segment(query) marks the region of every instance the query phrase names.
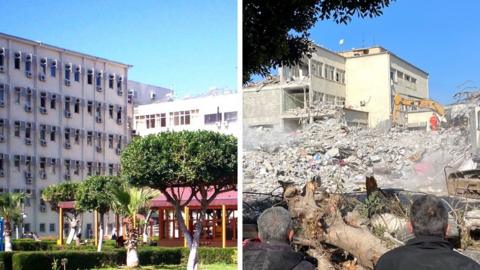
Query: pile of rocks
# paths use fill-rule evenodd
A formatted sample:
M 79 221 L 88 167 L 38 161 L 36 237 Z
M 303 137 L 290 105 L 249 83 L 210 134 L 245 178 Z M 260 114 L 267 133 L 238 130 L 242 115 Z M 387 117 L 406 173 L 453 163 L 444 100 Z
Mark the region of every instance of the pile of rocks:
M 381 187 L 403 188 L 408 190 L 441 194 L 446 192 L 444 170 L 446 166 L 457 167 L 469 154 L 469 147 L 464 129 L 454 128 L 434 132 L 422 130 L 393 129 L 386 131 L 346 126 L 341 114 L 328 113 L 331 116 L 305 127 L 301 130 L 287 134 L 278 131 L 265 129 L 250 130 L 246 135 L 243 165 L 245 199 L 248 201 L 250 193 L 281 193 L 278 181 L 289 181 L 303 187 L 306 180 L 315 176 L 320 176 L 323 186 L 330 192 L 349 192 L 363 190 L 365 183 L 365 175 L 375 175 Z

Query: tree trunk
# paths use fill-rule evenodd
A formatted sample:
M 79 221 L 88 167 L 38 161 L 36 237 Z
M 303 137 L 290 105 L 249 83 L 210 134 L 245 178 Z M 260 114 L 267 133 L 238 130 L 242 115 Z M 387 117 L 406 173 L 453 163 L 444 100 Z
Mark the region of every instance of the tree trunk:
M 100 215 L 99 229 L 99 233 L 98 242 L 97 252 L 101 252 L 103 243 L 104 232 L 103 228 L 104 220 L 104 215 L 102 212 Z
M 79 220 L 78 220 L 77 216 L 74 216 L 70 219 L 69 224 L 69 235 L 66 242 L 67 245 L 70 245 L 72 241 L 76 236 L 76 229 L 78 225 Z
M 177 204 L 173 207 L 175 207 L 175 211 L 177 219 L 178 224 L 184 235 L 184 236 L 186 239 L 188 247 L 190 247 L 192 244 L 192 236 L 185 224 L 185 221 L 182 214 L 183 213 L 181 207 Z
M 341 196 L 328 196 L 328 194 L 321 194 L 317 195 L 315 192 L 319 184 L 315 181 L 308 181 L 304 189 L 304 196 L 297 188 L 290 186 L 286 186 L 284 194 L 284 198 L 288 205 L 292 218 L 297 219 L 299 225 L 302 229 L 299 234 L 299 238 L 311 243 L 310 248 L 317 252 L 323 250 L 322 243 L 333 245 L 346 251 L 353 255 L 357 260 L 360 265 L 372 270 L 379 257 L 388 250 L 383 242 L 368 230 L 364 228 L 351 226 L 345 223 L 341 214 L 340 207 L 342 200 Z
M 196 270 L 198 266 L 197 256 L 198 250 L 200 246 L 200 241 L 201 233 L 203 228 L 203 224 L 205 217 L 205 213 L 207 208 L 206 206 L 202 206 L 199 219 L 195 225 L 193 240 L 191 245 L 190 248 L 187 266 L 187 270 Z
M 147 227 L 149 223 L 149 220 L 152 214 L 152 210 L 150 209 L 149 209 L 146 216 L 145 221 L 145 223 L 143 227 L 143 234 L 142 232 L 143 239 L 143 243 L 147 243 L 148 241 L 148 236 L 147 231 L 148 227 Z
M 139 262 L 137 250 L 137 237 L 138 237 L 136 229 L 133 225 L 133 218 L 129 218 L 130 228 L 129 226 L 127 238 L 128 236 L 126 248 L 127 250 L 127 267 L 137 267 L 139 264 Z
M 4 226 L 5 244 L 5 252 L 12 251 L 12 245 L 11 236 L 12 234 L 10 221 L 6 219 L 5 218 Z

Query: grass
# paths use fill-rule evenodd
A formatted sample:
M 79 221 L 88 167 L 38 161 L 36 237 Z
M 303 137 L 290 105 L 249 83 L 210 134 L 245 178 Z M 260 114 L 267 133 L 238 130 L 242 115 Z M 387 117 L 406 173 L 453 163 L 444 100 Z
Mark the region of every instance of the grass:
M 200 265 L 199 268 L 201 270 L 235 270 L 237 269 L 237 265 L 233 264 L 209 264 L 205 265 Z M 165 270 L 182 270 L 186 269 L 186 265 L 161 265 L 157 266 L 143 266 L 136 269 L 151 270 L 156 270 L 160 269 Z M 129 269 L 125 267 L 122 267 L 118 268 L 106 268 L 96 269 L 99 270 L 110 270 L 127 269 Z

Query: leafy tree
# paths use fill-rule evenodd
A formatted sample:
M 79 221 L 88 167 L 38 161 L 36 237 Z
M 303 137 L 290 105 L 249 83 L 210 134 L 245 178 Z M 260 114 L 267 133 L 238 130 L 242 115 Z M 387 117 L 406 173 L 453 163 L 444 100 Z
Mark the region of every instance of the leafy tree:
M 280 65 L 296 65 L 303 55 L 311 53 L 312 49 L 308 31 L 319 20 L 333 19 L 337 23 L 347 24 L 356 15 L 361 18 L 378 16 L 382 15 L 382 9 L 389 6 L 394 0 L 292 0 L 288 1 L 266 0 L 244 0 L 243 15 L 243 83 L 249 82 L 253 74 L 265 76 L 269 74 L 270 69 Z
M 103 236 L 104 216 L 109 210 L 111 205 L 110 196 L 109 194 L 112 186 L 119 184 L 118 178 L 114 176 L 92 176 L 81 182 L 76 195 L 76 203 L 78 208 L 87 211 L 96 211 L 100 214 L 99 225 L 99 236 L 98 251 L 102 250 Z
M 52 211 L 59 212 L 58 203 L 64 201 L 76 201 L 76 194 L 79 188 L 79 183 L 65 182 L 58 184 L 53 184 L 42 190 L 42 199 L 50 204 Z M 67 239 L 67 244 L 70 244 L 73 238 L 75 237 L 77 241 L 77 245 L 80 245 L 79 240 L 81 239 L 76 238 L 76 231 L 81 229 L 80 222 L 80 217 L 82 210 L 77 207 L 73 209 L 65 209 L 64 213 L 69 223 L 70 229 L 69 235 Z
M 177 220 L 190 248 L 190 253 L 188 263 L 188 269 L 193 269 L 197 263 L 196 257 L 199 244 L 200 235 L 208 206 L 215 199 L 217 195 L 235 188 L 237 179 L 237 141 L 234 136 L 208 131 L 184 131 L 180 132 L 166 132 L 141 138 L 135 138 L 121 154 L 122 173 L 131 184 L 137 186 L 147 186 L 160 191 L 175 208 Z M 182 209 L 195 197 L 200 203 L 201 207 L 199 215 L 199 220 L 196 224 L 193 237 L 186 227 L 182 215 Z M 182 198 L 184 188 L 191 189 L 191 195 L 187 198 Z
M 138 222 L 135 220 L 138 213 L 148 207 L 151 199 L 153 199 L 159 193 L 149 188 L 141 188 L 131 187 L 126 183 L 113 186 L 111 192 L 111 198 L 112 208 L 116 209 L 116 212 L 125 216 L 128 218 L 129 228 L 127 236 L 127 267 L 137 267 L 139 263 L 137 249 L 137 238 Z
M 22 210 L 21 206 L 23 202 L 26 197 L 26 193 L 10 193 L 8 192 L 0 194 L 0 215 L 4 220 L 4 225 L 5 247 L 5 251 L 12 251 L 12 247 L 11 238 L 12 233 L 11 226 L 13 222 L 21 220 Z

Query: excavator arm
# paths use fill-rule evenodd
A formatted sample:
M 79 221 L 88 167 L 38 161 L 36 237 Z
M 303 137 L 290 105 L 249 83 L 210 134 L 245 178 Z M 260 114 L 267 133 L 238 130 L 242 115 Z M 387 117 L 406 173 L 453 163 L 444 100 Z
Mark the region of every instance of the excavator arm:
M 443 106 L 437 102 L 429 99 L 415 99 L 407 98 L 403 97 L 398 94 L 394 95 L 394 104 L 392 114 L 392 124 L 395 125 L 397 124 L 401 109 L 402 105 L 410 107 L 415 106 L 419 108 L 428 108 L 439 114 L 442 118 L 445 114 L 445 110 Z

